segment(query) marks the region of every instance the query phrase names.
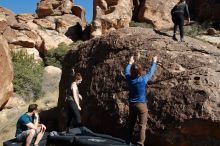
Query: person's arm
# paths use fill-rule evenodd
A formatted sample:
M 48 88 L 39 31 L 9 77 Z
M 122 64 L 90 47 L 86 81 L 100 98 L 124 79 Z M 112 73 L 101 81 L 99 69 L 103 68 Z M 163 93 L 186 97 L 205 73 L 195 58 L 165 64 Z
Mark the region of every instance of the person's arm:
M 36 126 L 36 123 L 31 123 L 31 122 L 25 125 L 30 129 L 38 130 L 36 129 L 39 127 L 42 129 L 40 130 L 44 132 L 46 130 L 46 126 L 42 124 L 39 124 L 39 122 Z
M 146 84 L 149 80 L 150 80 L 154 73 L 156 69 L 157 57 L 156 55 L 154 58 L 153 56 L 153 60 L 151 66 L 146 75 L 144 75 L 144 80 Z
M 131 64 L 128 64 L 125 69 L 125 76 L 127 80 L 130 76 L 130 74 Z
M 79 95 L 79 99 L 82 100 L 82 97 L 80 93 Z
M 134 62 L 134 57 L 132 55 L 129 62 L 130 63 L 126 66 L 125 71 L 125 76 L 127 80 L 130 76 L 130 71 L 131 67 Z
M 30 129 L 35 129 L 36 131 L 37 127 L 35 126 L 36 125 L 32 123 L 29 123 L 25 125 Z
M 35 117 L 33 123 L 30 121 L 25 125 L 30 129 L 35 129 L 36 130 L 39 124 L 39 117 L 38 113 L 35 113 Z
M 46 129 L 46 126 L 44 124 L 40 124 L 39 115 L 36 111 L 35 114 L 35 118 L 33 123 L 37 128 L 40 127 L 40 129 L 43 133 Z
M 38 124 L 38 128 L 39 126 L 42 132 L 46 131 L 46 126 L 43 124 Z
M 190 22 L 190 16 L 188 6 L 189 5 L 185 4 L 185 11 L 187 15 L 188 21 L 188 25 Z
M 77 85 L 76 84 L 72 84 L 72 89 L 74 101 L 75 101 L 79 110 L 81 110 L 80 104 L 79 103 L 79 99 L 77 91 Z

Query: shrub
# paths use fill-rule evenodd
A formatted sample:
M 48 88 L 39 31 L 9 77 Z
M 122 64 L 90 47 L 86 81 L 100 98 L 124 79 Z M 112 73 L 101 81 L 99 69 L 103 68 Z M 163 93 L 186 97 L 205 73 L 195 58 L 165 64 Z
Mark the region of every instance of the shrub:
M 44 62 L 45 66 L 51 66 L 49 65 L 54 66 L 59 68 L 63 68 L 62 67 L 63 60 L 65 55 L 68 51 L 69 50 L 73 47 L 75 47 L 75 46 L 80 44 L 82 42 L 80 41 L 76 41 L 78 42 L 74 42 L 69 45 L 69 46 L 64 43 L 60 43 L 57 48 L 49 50 L 45 55 L 44 58 Z
M 193 26 L 189 27 L 186 29 L 185 30 L 186 35 L 193 37 L 195 37 L 199 35 L 203 32 L 202 27 L 199 25 L 191 25 Z
M 131 21 L 129 24 L 130 27 L 135 27 L 148 28 L 153 28 L 153 25 L 145 22 L 139 22 Z
M 27 52 L 23 51 L 19 51 L 17 52 L 12 52 L 12 60 L 14 72 L 14 81 L 13 79 L 14 90 L 17 94 L 21 95 L 25 100 L 29 100 L 36 99 L 41 95 L 41 84 L 43 72 L 43 64 L 35 61 L 33 55 L 28 55 Z
M 204 23 L 196 24 L 195 24 L 186 28 L 185 31 L 186 35 L 193 37 L 195 37 L 199 35 L 204 33 L 207 29 L 212 27 L 212 22 L 202 22 Z

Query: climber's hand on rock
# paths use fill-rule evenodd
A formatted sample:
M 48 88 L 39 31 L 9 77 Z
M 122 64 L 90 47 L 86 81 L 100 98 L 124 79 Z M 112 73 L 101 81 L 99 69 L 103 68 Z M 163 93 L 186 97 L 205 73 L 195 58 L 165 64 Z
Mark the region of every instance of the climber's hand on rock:
M 131 56 L 130 59 L 129 64 L 133 64 L 134 62 L 134 56 Z
M 156 64 L 158 57 L 156 56 L 153 57 L 153 62 L 155 62 Z

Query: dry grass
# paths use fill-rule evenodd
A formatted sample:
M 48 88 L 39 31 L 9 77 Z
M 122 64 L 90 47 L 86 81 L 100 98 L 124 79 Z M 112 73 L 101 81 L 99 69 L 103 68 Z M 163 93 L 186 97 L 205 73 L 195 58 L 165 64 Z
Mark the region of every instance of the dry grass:
M 16 108 L 10 109 L 6 109 L 0 112 L 0 132 L 1 130 L 0 136 L 0 140 L 1 144 L 0 145 L 3 145 L 3 141 L 5 141 L 14 137 L 15 133 L 15 129 L 17 120 L 22 113 L 25 112 L 27 107 L 25 106 L 17 106 Z

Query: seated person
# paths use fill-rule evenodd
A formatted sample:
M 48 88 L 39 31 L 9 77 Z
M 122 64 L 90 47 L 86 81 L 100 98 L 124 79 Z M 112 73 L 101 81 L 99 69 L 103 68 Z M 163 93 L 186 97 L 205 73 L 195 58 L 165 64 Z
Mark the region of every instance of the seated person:
M 30 104 L 28 108 L 28 112 L 24 114 L 18 119 L 16 127 L 16 135 L 15 133 L 16 140 L 20 142 L 24 141 L 25 142 L 25 146 L 30 146 L 31 142 L 34 136 L 36 139 L 34 143 L 34 146 L 38 146 L 38 144 L 42 138 L 46 129 L 45 125 L 41 124 L 39 124 L 39 116 L 37 110 L 38 105 L 36 104 Z

